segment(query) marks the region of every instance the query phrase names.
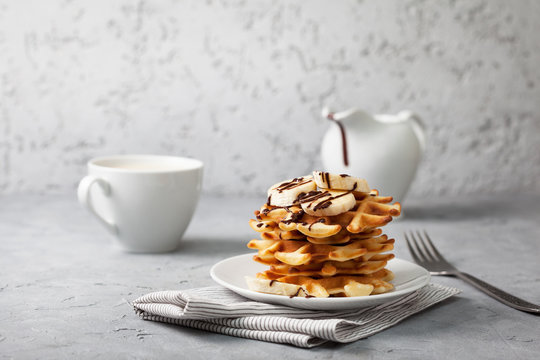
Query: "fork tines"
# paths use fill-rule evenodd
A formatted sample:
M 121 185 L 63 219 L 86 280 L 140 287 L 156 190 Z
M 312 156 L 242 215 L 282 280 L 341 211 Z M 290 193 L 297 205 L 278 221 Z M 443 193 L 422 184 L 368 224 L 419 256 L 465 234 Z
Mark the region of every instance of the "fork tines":
M 407 244 L 412 256 L 416 262 L 427 262 L 440 261 L 445 259 L 443 257 L 435 247 L 426 231 L 425 230 L 421 232 L 417 230 L 418 231 L 413 231 L 405 232 L 405 237 Z

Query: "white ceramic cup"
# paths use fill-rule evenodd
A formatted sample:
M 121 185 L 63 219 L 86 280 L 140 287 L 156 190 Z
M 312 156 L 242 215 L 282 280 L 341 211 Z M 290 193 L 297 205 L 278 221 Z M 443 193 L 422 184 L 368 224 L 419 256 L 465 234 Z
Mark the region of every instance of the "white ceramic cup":
M 78 199 L 115 237 L 119 246 L 128 252 L 168 252 L 176 249 L 191 219 L 200 195 L 203 165 L 201 161 L 189 158 L 149 155 L 116 155 L 94 158 L 88 162 L 88 175 L 81 180 L 78 189 Z

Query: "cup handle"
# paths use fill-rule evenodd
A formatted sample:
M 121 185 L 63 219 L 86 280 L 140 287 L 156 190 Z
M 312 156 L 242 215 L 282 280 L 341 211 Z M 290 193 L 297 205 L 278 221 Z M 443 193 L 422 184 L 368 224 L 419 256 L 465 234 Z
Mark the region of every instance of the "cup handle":
M 111 221 L 106 219 L 97 212 L 93 206 L 91 197 L 89 195 L 91 187 L 95 184 L 99 185 L 105 196 L 109 196 L 111 192 L 110 185 L 104 180 L 100 178 L 90 175 L 83 178 L 80 182 L 77 191 L 79 202 L 91 212 L 112 234 L 117 234 L 118 230 L 117 226 Z

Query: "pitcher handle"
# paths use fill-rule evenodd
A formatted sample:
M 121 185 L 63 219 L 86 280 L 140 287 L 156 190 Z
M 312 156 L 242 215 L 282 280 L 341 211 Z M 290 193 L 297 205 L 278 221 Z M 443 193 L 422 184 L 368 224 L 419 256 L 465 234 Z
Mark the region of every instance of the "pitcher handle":
M 91 187 L 95 184 L 99 185 L 105 196 L 109 196 L 111 192 L 110 185 L 103 179 L 90 175 L 83 178 L 79 184 L 77 193 L 78 195 L 79 202 L 91 212 L 112 234 L 116 234 L 118 230 L 117 226 L 111 221 L 106 219 L 96 211 L 93 205 L 91 197 L 89 196 Z
M 419 142 L 422 153 L 424 153 L 426 145 L 425 125 L 419 116 L 415 113 L 409 110 L 404 110 L 397 114 L 398 118 L 403 121 L 410 121 L 411 124 Z

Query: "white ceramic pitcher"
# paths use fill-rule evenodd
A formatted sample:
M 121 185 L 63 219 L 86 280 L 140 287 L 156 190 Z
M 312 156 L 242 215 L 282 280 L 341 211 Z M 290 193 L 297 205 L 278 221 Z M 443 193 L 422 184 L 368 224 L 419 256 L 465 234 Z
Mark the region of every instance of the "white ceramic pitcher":
M 371 187 L 380 191 L 381 195 L 393 196 L 395 201 L 403 201 L 413 179 L 423 154 L 425 146 L 425 137 L 422 122 L 417 115 L 408 110 L 402 111 L 395 115 L 372 115 L 357 109 L 352 109 L 340 112 L 332 112 L 326 107 L 322 112 L 322 116 L 334 122 L 325 135 L 322 142 L 321 153 L 323 165 L 326 171 L 339 174 L 343 173 L 366 179 Z

